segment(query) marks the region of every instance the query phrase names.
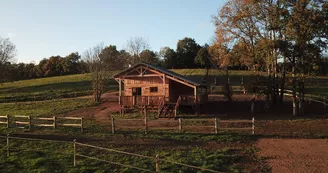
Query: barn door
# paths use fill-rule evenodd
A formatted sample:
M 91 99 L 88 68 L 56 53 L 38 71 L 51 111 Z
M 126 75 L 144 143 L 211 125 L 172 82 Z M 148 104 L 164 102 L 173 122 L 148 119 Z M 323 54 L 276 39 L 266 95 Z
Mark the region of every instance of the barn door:
M 142 91 L 141 87 L 134 87 L 136 88 L 132 88 L 133 101 L 134 105 L 139 105 L 139 100 L 141 99 Z

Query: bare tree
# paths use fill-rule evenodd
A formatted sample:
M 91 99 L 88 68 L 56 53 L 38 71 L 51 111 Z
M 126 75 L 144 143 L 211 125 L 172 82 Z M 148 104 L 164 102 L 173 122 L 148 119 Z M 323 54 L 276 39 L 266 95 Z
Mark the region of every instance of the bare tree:
M 110 68 L 105 62 L 101 60 L 100 56 L 104 48 L 103 43 L 97 45 L 92 48 L 90 48 L 84 52 L 83 57 L 83 58 L 88 65 L 91 73 L 92 73 L 92 84 L 94 96 L 94 101 L 96 102 L 100 102 L 101 100 L 101 96 L 104 91 L 105 83 L 106 79 L 108 79 L 110 75 L 110 71 L 109 73 Z
M 16 55 L 17 49 L 16 51 L 16 46 L 8 39 L 10 38 L 1 38 L 0 36 L 0 83 L 1 83 L 6 80 L 7 76 L 10 76 L 7 63 L 13 62 Z
M 16 55 L 16 46 L 8 39 L 10 38 L 6 38 L 6 39 L 0 37 L 0 64 L 4 64 L 4 63 L 13 61 L 13 60 Z
M 147 41 L 147 40 L 142 37 L 133 37 L 128 40 L 126 45 L 126 49 L 133 57 L 133 63 L 137 63 L 135 62 L 139 61 L 140 54 L 143 50 L 150 49 L 150 47 Z

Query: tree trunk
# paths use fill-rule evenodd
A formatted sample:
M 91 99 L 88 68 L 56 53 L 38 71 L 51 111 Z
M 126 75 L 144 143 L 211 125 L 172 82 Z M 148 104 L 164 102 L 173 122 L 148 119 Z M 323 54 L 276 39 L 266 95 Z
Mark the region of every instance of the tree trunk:
M 285 62 L 285 56 L 284 59 L 282 70 L 282 76 L 280 86 L 280 97 L 279 99 L 281 104 L 283 104 L 284 100 L 284 89 L 286 78 Z

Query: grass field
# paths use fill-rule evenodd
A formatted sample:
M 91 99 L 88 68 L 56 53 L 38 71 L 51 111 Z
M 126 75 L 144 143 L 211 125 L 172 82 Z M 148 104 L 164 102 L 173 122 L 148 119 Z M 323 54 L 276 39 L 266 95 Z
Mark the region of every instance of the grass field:
M 84 98 L 74 98 L 70 99 L 65 99 L 49 100 L 41 102 L 23 102 L 15 104 L 16 103 L 1 103 L 0 106 L 0 115 L 29 115 L 34 117 L 43 116 L 49 116 L 67 112 L 80 108 L 91 106 L 96 104 L 90 99 Z
M 191 134 L 183 135 L 177 134 L 163 135 L 150 134 L 146 136 L 142 135 L 136 135 L 117 134 L 115 135 L 108 135 L 104 138 L 94 138 L 87 143 L 117 150 L 130 152 L 153 157 L 157 154 L 163 159 L 196 166 L 204 168 L 227 172 L 259 172 L 266 171 L 268 168 L 261 158 L 256 156 L 257 150 L 252 147 L 252 138 L 246 136 L 230 135 L 195 135 Z M 77 167 L 73 167 L 73 142 L 67 142 L 30 141 L 14 139 L 10 139 L 10 157 L 6 157 L 5 139 L 0 138 L 0 172 L 19 172 L 23 171 L 32 172 L 112 172 L 141 172 L 131 168 L 127 168 L 85 158 L 78 157 Z M 152 159 L 143 159 L 136 157 L 77 145 L 77 153 L 113 162 L 126 164 L 145 169 L 155 170 L 155 161 Z M 160 168 L 161 172 L 206 172 L 175 165 L 167 162 L 160 162 Z M 83 139 L 79 139 L 79 134 L 76 139 L 84 144 Z M 201 136 L 203 140 L 199 140 Z

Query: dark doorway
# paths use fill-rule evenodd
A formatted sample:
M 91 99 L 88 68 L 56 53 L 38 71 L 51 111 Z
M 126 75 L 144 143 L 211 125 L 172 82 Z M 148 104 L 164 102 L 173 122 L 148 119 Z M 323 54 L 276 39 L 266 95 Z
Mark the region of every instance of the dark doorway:
M 142 94 L 141 90 L 142 92 L 141 87 L 136 87 L 138 88 L 132 88 L 132 95 L 135 96 L 141 96 Z

